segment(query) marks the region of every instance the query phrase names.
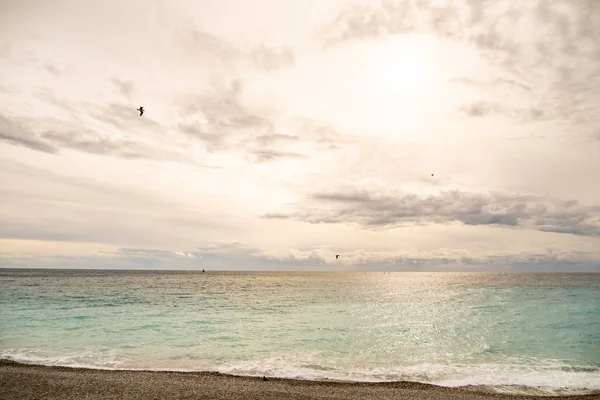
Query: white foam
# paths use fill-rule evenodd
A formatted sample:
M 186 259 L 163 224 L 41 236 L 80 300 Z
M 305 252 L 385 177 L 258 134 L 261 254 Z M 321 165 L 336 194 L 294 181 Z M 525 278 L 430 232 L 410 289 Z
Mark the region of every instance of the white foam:
M 156 354 L 145 360 L 110 351 L 95 353 L 91 351 L 68 355 L 56 353 L 40 349 L 5 349 L 0 352 L 0 358 L 35 364 L 112 370 L 117 369 L 167 371 L 205 371 L 250 376 L 266 376 L 297 379 L 372 382 L 413 381 L 451 387 L 480 386 L 495 392 L 527 394 L 559 395 L 588 393 L 600 390 L 600 368 L 587 366 L 573 366 L 554 360 L 537 361 L 516 359 L 502 364 L 445 364 L 427 363 L 399 366 L 393 366 L 370 363 L 356 365 L 357 360 L 345 359 L 336 359 L 319 354 L 304 353 L 242 361 L 219 361 L 215 360 L 179 357 L 162 357 Z

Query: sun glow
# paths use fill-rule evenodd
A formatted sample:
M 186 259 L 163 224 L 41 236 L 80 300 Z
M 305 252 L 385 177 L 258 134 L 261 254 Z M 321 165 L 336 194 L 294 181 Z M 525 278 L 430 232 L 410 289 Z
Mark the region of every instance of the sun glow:
M 362 127 L 368 135 L 379 135 L 390 139 L 404 141 L 417 141 L 430 140 L 432 136 L 438 134 L 441 120 L 448 114 L 448 109 L 455 104 L 447 84 L 449 68 L 447 64 L 452 48 L 449 48 L 433 35 L 421 34 L 404 34 L 363 44 L 364 57 L 361 63 L 361 71 L 356 82 L 363 102 L 360 115 L 366 122 Z
M 435 38 L 427 35 L 410 34 L 395 37 L 374 43 L 366 61 L 365 70 L 366 79 L 372 91 L 375 91 L 377 95 L 387 97 L 409 97 L 413 99 L 417 97 L 426 97 L 432 95 L 431 91 L 438 82 L 438 66 L 435 49 Z

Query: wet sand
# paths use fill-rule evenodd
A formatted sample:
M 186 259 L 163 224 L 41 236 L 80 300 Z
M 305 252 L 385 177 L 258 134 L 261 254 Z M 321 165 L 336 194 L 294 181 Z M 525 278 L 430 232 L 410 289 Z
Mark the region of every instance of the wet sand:
M 600 399 L 600 394 L 569 396 L 537 396 L 509 395 L 486 393 L 483 388 L 449 388 L 412 382 L 372 383 L 317 381 L 270 378 L 266 381 L 261 378 L 235 376 L 216 373 L 199 372 L 168 372 L 103 370 L 61 367 L 51 367 L 16 363 L 8 361 L 0 361 L 0 399 L 182 399 L 263 400 L 278 399 L 303 400 L 322 399 L 333 400 L 444 399 L 456 400 L 495 399 L 554 399 L 583 400 Z

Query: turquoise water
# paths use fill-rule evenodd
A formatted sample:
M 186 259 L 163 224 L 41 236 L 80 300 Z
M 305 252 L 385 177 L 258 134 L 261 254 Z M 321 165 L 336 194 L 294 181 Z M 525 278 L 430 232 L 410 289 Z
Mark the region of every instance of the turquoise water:
M 510 385 L 524 391 L 537 387 L 554 394 L 564 389 L 581 392 L 600 389 L 600 274 L 544 274 L 332 272 L 243 272 L 16 270 L 4 269 L 0 271 L 0 358 L 43 364 L 108 368 L 217 371 L 236 374 L 316 379 L 337 379 L 361 381 L 411 380 L 448 386 L 485 385 L 504 390 Z

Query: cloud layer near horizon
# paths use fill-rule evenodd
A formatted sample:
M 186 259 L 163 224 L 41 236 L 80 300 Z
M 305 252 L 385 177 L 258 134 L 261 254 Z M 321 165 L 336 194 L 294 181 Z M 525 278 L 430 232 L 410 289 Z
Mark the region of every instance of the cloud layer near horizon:
M 307 2 L 295 3 L 261 0 L 249 5 L 234 1 L 90 3 L 62 0 L 52 3 L 10 0 L 0 20 L 0 267 L 139 268 L 444 270 L 600 270 L 600 64 L 600 8 L 595 0 L 510 2 L 404 0 Z M 135 110 L 142 104 L 147 112 L 140 118 Z

